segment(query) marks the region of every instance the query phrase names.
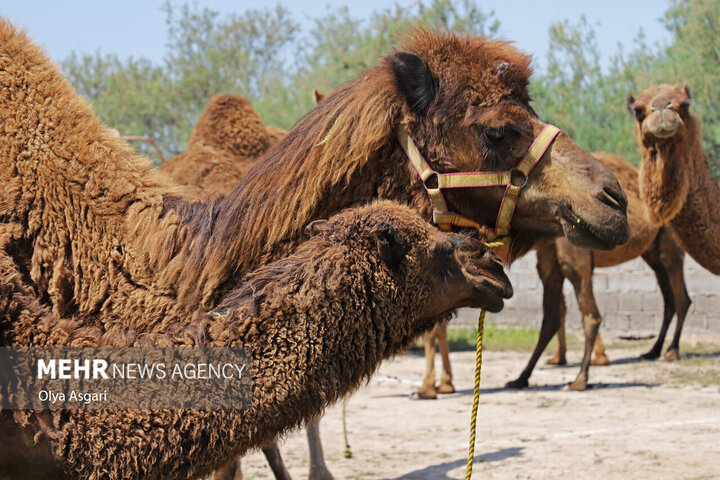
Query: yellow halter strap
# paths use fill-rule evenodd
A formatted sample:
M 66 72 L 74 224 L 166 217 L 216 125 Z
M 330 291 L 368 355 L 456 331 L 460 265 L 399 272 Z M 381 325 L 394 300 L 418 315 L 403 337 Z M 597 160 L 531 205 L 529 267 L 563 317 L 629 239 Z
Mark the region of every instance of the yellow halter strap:
M 508 235 L 513 214 L 520 192 L 527 183 L 527 179 L 530 172 L 552 143 L 561 130 L 553 125 L 548 124 L 535 139 L 523 157 L 514 169 L 500 172 L 476 172 L 442 173 L 435 172 L 426 161 L 412 139 L 402 127 L 398 127 L 396 134 L 401 145 L 413 166 L 420 176 L 430 199 L 433 209 L 433 221 L 441 230 L 450 231 L 452 226 L 478 228 L 479 224 L 473 220 L 455 212 L 450 212 L 441 190 L 452 188 L 468 188 L 504 186 L 505 192 L 498 214 L 495 228 L 489 240 Z M 429 188 L 426 181 L 434 176 L 437 180 L 437 188 Z

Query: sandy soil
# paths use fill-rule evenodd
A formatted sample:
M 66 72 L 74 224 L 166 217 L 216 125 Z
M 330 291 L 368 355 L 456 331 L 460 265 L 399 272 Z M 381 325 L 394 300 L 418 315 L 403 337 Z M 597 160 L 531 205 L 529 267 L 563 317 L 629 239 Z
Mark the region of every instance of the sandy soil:
M 608 351 L 612 366 L 591 368 L 591 388 L 586 392 L 572 392 L 563 388 L 577 374 L 577 364 L 566 367 L 545 367 L 546 355 L 531 379 L 531 388 L 524 391 L 504 390 L 502 385 L 521 371 L 529 355 L 525 352 L 486 352 L 484 356 L 480 411 L 473 478 L 508 479 L 582 478 L 593 479 L 720 479 L 720 347 L 713 347 L 675 363 L 637 361 L 647 346 L 624 342 Z M 425 361 L 419 353 L 406 354 L 384 364 L 369 384 L 350 398 L 348 405 L 348 426 L 353 459 L 344 459 L 340 405 L 328 409 L 320 426 L 328 465 L 337 479 L 464 479 L 472 398 L 473 352 L 452 353 L 457 392 L 434 401 L 409 400 L 408 395 L 420 383 Z M 306 478 L 309 464 L 304 430 L 288 435 L 281 447 L 285 461 L 294 479 Z M 245 478 L 273 478 L 261 453 L 253 453 L 243 460 Z M 569 361 L 579 361 L 580 352 L 569 352 Z

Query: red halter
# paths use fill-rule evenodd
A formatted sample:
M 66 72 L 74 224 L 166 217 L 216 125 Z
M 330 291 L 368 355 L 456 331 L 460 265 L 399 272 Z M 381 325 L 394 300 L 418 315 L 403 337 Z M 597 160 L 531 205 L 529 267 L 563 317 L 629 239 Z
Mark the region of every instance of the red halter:
M 535 139 L 521 160 L 514 169 L 500 172 L 476 172 L 442 173 L 435 172 L 422 156 L 414 142 L 403 128 L 399 127 L 396 132 L 399 141 L 414 168 L 420 175 L 433 207 L 433 221 L 441 230 L 450 231 L 452 226 L 481 228 L 479 224 L 473 220 L 448 209 L 442 190 L 448 188 L 461 188 L 505 186 L 505 192 L 498 214 L 495 227 L 489 240 L 508 235 L 513 214 L 521 190 L 527 183 L 527 179 L 530 172 L 562 130 L 548 123 Z M 428 188 L 426 181 L 434 175 L 437 179 L 437 188 Z

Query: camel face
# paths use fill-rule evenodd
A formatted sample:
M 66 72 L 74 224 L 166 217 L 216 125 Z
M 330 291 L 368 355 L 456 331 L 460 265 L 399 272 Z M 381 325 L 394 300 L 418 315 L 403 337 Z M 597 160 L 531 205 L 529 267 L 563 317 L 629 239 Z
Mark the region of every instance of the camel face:
M 642 92 L 636 99 L 629 95 L 627 102 L 628 109 L 635 118 L 636 132 L 645 144 L 651 144 L 660 140 L 669 139 L 677 134 L 685 125 L 689 117 L 690 95 L 689 89 L 686 85 L 683 89 L 676 86 L 664 84 L 664 85 L 653 86 Z
M 365 253 L 366 263 L 373 265 L 376 302 L 394 304 L 403 311 L 411 313 L 403 315 L 432 321 L 461 307 L 485 308 L 495 312 L 503 308 L 503 300 L 512 296 L 513 291 L 499 258 L 479 240 L 465 235 L 440 232 L 410 208 L 393 202 L 379 202 L 365 207 L 349 210 L 333 217 L 328 221 L 315 221 L 308 228 L 308 234 L 319 236 L 319 241 L 326 239 L 345 244 L 349 251 Z
M 388 59 L 409 108 L 408 132 L 434 171 L 441 173 L 468 172 L 500 172 L 514 170 L 545 125 L 531 108 L 527 87 L 531 71 L 528 58 L 506 43 L 482 38 L 434 43 L 433 36 L 424 44 L 419 34 L 414 44 L 405 47 L 412 52 L 397 52 Z M 626 212 L 627 200 L 613 173 L 562 132 L 552 143 L 526 178 L 518 178 L 516 183 L 525 185 L 519 196 L 511 225 L 511 234 L 521 250 L 529 248 L 531 241 L 541 237 L 564 235 L 573 243 L 586 247 L 608 249 L 627 241 L 629 234 Z M 506 188 L 496 186 L 477 188 L 449 188 L 444 191 L 449 209 L 487 226 L 494 225 Z
M 437 231 L 431 236 L 429 271 L 435 274 L 431 279 L 431 294 L 426 307 L 426 312 L 438 312 L 437 315 L 441 315 L 453 309 L 463 306 L 481 308 L 494 312 L 500 311 L 503 307 L 503 300 L 513 296 L 513 290 L 505 273 L 501 260 L 478 239 L 456 234 L 447 234 Z

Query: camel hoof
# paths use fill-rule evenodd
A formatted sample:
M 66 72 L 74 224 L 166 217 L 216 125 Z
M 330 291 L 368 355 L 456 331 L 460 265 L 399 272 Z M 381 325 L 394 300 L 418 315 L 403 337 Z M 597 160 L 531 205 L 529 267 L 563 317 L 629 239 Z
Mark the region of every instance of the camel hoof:
M 591 361 L 591 365 L 596 366 L 606 366 L 610 364 L 610 359 L 604 354 L 600 356 L 595 356 Z
M 455 389 L 452 383 L 442 383 L 438 386 L 437 391 L 437 393 L 442 394 L 450 394 L 455 393 Z
M 515 380 L 508 382 L 505 384 L 505 388 L 512 389 L 523 389 L 528 387 L 529 385 L 527 380 L 525 379 L 519 378 Z
M 575 380 L 575 381 L 569 384 L 568 387 L 570 390 L 577 391 L 585 391 L 587 388 L 587 382 L 584 380 Z
M 437 398 L 437 390 L 431 389 L 422 388 L 417 391 L 410 394 L 410 399 L 415 400 L 432 400 Z
M 655 360 L 660 356 L 660 352 L 656 352 L 655 350 L 651 350 L 641 355 L 641 358 L 645 360 Z
M 663 358 L 664 361 L 670 362 L 679 360 L 680 354 L 679 356 L 679 351 L 676 349 L 668 349 Z
M 324 466 L 321 467 L 311 468 L 308 476 L 309 480 L 334 480 L 333 476 L 328 469 Z
M 546 364 L 551 365 L 567 365 L 567 362 L 566 357 L 559 357 L 555 356 L 547 360 Z

